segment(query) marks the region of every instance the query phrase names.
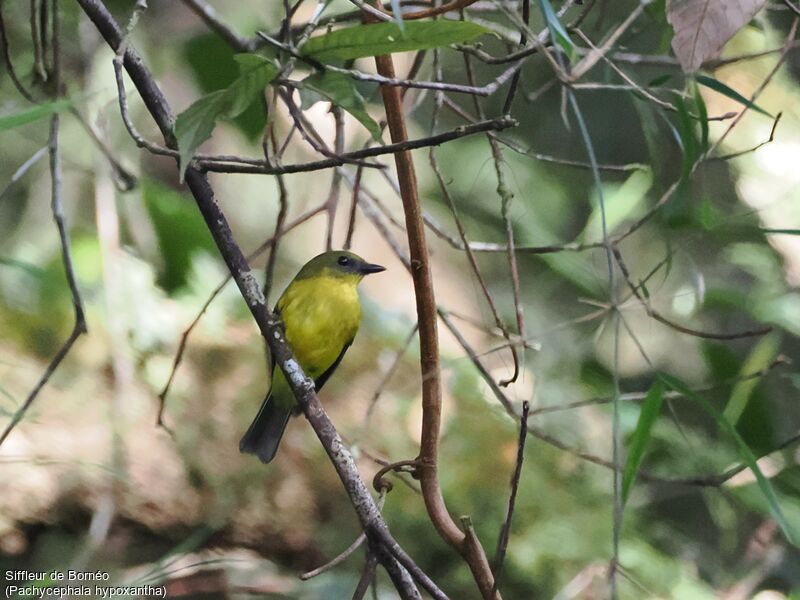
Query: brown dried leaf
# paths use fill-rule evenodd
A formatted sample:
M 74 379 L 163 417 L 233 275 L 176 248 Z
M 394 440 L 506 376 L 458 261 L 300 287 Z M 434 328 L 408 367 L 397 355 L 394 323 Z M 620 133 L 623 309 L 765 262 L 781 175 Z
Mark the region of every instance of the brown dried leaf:
M 753 18 L 765 4 L 767 0 L 667 0 L 666 8 L 667 18 L 674 31 L 672 47 L 684 71 L 689 72 L 696 71 L 704 62 L 717 56 L 727 41 Z

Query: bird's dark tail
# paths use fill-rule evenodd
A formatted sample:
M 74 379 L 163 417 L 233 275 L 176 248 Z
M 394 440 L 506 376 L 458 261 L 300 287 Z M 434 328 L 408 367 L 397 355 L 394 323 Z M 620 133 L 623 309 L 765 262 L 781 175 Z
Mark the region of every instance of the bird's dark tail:
M 285 408 L 280 406 L 269 394 L 264 401 L 256 417 L 240 441 L 240 452 L 254 454 L 264 463 L 268 463 L 274 458 L 285 429 L 292 412 L 291 407 Z

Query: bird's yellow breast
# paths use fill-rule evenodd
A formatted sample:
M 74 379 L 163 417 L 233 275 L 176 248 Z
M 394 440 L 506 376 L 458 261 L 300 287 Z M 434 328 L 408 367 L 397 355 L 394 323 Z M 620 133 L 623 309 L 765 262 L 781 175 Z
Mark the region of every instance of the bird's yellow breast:
M 357 288 L 359 277 L 333 277 L 321 275 L 292 282 L 281 297 L 277 305 L 285 326 L 286 338 L 305 373 L 315 379 L 324 373 L 337 359 L 343 350 L 353 339 L 359 327 L 361 312 Z

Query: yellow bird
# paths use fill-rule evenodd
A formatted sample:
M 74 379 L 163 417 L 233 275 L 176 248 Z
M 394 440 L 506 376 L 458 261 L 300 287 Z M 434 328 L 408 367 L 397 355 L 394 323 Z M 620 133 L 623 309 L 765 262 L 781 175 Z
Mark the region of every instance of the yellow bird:
M 338 366 L 357 333 L 360 324 L 361 308 L 357 287 L 365 275 L 384 271 L 386 267 L 368 263 L 354 253 L 343 251 L 333 251 L 318 255 L 303 266 L 279 299 L 275 310 L 281 317 L 284 324 L 286 339 L 305 374 L 314 380 L 318 392 Z M 257 415 L 240 442 L 240 452 L 254 454 L 264 463 L 269 463 L 274 457 L 290 416 L 299 412 L 294 396 L 282 372 L 273 362 L 271 388 Z

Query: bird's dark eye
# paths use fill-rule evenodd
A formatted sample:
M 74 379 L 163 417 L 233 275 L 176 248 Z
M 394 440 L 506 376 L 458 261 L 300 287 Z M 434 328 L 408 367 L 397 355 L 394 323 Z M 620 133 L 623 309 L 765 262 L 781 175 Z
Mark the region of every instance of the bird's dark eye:
M 348 265 L 350 263 L 350 259 L 346 256 L 340 256 L 337 261 L 339 265 L 344 266 Z

